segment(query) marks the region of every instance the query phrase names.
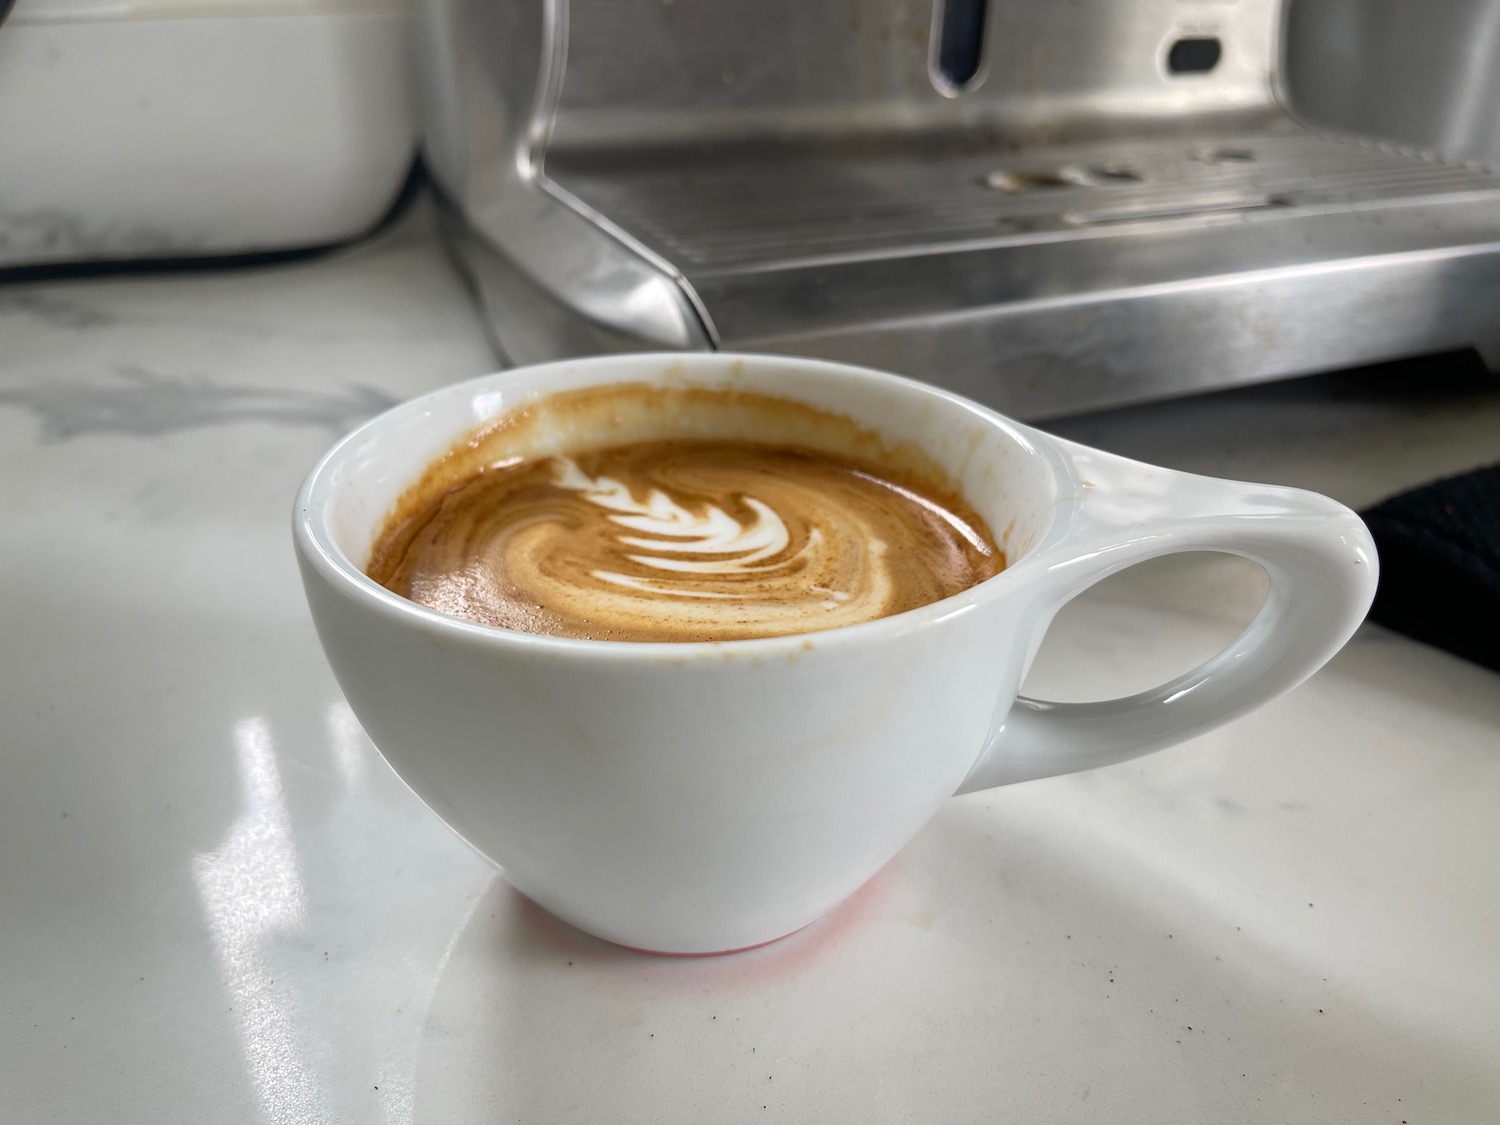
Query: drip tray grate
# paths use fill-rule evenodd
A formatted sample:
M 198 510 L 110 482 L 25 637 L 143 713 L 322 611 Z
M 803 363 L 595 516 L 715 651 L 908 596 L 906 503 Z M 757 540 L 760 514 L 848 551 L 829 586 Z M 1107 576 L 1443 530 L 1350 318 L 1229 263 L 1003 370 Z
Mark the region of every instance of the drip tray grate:
M 773 269 L 818 261 L 908 254 L 960 243 L 1075 237 L 1090 228 L 1116 228 L 1144 222 L 1211 222 L 1253 214 L 1268 219 L 1322 209 L 1367 208 L 1500 191 L 1500 175 L 1399 150 L 1314 132 L 1282 122 L 1266 131 L 1184 139 L 1116 140 L 985 155 L 876 157 L 661 163 L 600 171 L 549 170 L 560 184 L 626 232 L 692 275 Z

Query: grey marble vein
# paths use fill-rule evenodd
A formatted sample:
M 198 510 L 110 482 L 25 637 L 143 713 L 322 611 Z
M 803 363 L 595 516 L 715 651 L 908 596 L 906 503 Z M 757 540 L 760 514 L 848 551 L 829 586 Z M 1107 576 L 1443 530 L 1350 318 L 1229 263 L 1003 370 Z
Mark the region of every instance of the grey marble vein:
M 98 434 L 156 437 L 201 428 L 257 422 L 291 426 L 316 426 L 338 435 L 400 401 L 373 386 L 347 383 L 320 387 L 274 387 L 228 383 L 201 375 L 169 376 L 133 366 L 121 366 L 109 381 L 45 380 L 14 387 L 0 387 L 0 406 L 28 411 L 39 419 L 43 443 L 55 443 Z
M 22 265 L 61 260 L 84 260 L 125 256 L 161 256 L 189 251 L 202 242 L 201 238 L 184 236 L 151 225 L 93 221 L 61 208 L 39 208 L 27 210 L 0 208 L 0 261 Z
M 79 330 L 105 327 L 117 323 L 118 317 L 113 314 L 81 302 L 24 290 L 0 291 L 0 315 L 14 314 L 27 316 L 53 327 L 68 330 Z

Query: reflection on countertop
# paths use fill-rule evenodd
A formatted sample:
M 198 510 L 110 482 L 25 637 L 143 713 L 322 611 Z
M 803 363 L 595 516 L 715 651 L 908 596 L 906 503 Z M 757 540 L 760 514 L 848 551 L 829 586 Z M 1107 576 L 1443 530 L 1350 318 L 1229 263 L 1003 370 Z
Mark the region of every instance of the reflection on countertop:
M 319 651 L 296 578 L 287 521 L 295 485 L 334 436 L 395 401 L 494 366 L 477 320 L 419 210 L 381 239 L 327 259 L 229 273 L 74 281 L 0 289 L 0 691 L 5 771 L 0 789 L 0 1117 L 9 1122 L 771 1121 L 1481 1120 L 1500 1104 L 1500 951 L 1500 677 L 1368 625 L 1326 670 L 1286 698 L 1192 744 L 1106 770 L 957 799 L 875 881 L 828 918 L 783 943 L 731 958 L 679 962 L 624 953 L 571 930 L 515 894 L 392 777 L 349 713 Z M 1051 423 L 1065 436 L 1177 468 L 1317 488 L 1357 507 L 1435 476 L 1500 459 L 1500 393 L 1447 364 L 1293 382 Z M 1251 617 L 1265 588 L 1257 568 L 1230 558 L 1180 557 L 1137 568 L 1098 586 L 1060 615 L 1028 682 L 1033 695 L 1095 699 L 1157 683 L 1213 651 Z

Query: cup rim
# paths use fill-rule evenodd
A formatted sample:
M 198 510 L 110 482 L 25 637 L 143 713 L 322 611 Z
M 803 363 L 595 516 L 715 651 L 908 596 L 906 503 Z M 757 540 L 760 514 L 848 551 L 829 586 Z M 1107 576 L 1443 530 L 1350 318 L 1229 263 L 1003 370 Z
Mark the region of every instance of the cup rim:
M 294 509 L 294 542 L 299 554 L 335 589 L 388 617 L 424 630 L 527 652 L 532 657 L 666 660 L 673 663 L 701 660 L 759 660 L 806 655 L 816 650 L 897 638 L 969 613 L 1051 565 L 1043 559 L 1072 526 L 1061 497 L 1077 489 L 1076 473 L 1049 436 L 1017 422 L 970 399 L 922 381 L 863 366 L 805 357 L 732 352 L 639 352 L 595 356 L 519 366 L 448 384 L 407 400 L 374 416 L 340 439 L 319 460 L 299 488 Z M 738 362 L 853 375 L 925 395 L 1001 431 L 1019 447 L 1045 463 L 1052 492 L 1053 517 L 1047 529 L 1019 560 L 983 581 L 940 600 L 902 612 L 846 626 L 770 637 L 698 641 L 652 641 L 598 640 L 514 631 L 466 620 L 423 606 L 376 583 L 334 543 L 325 514 L 332 497 L 331 475 L 375 431 L 388 427 L 446 397 L 470 394 L 486 385 L 544 376 L 548 369 L 608 368 L 626 359 L 639 363 L 659 362 L 687 367 L 683 374 L 691 383 L 693 363 L 729 367 Z M 641 380 L 623 376 L 620 382 Z

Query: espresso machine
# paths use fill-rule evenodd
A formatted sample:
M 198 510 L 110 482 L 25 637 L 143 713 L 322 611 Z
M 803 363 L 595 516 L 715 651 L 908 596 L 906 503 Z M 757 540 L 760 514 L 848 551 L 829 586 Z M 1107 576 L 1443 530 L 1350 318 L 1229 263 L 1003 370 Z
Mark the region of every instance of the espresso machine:
M 1473 348 L 1494 368 L 1500 355 L 1500 0 L 665 0 L 420 0 L 418 56 L 428 163 L 440 190 L 445 226 L 503 356 L 515 364 L 611 350 L 720 349 L 802 354 L 880 366 L 949 387 L 1019 416 L 1034 417 L 1450 349 Z

